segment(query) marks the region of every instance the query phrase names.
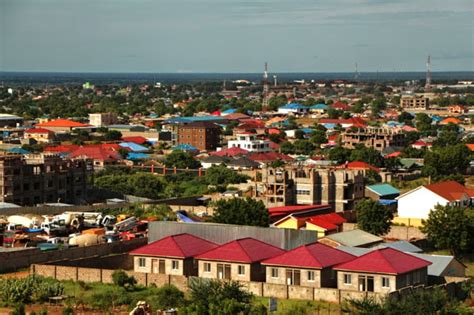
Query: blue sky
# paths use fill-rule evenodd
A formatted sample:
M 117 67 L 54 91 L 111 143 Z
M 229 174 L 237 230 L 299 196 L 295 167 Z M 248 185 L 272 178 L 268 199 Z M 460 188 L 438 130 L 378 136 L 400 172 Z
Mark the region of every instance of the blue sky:
M 264 62 L 268 60 L 271 72 L 326 72 L 353 71 L 356 61 L 360 71 L 424 71 L 427 54 L 432 54 L 433 71 L 474 71 L 474 0 L 195 0 L 0 0 L 0 70 L 7 71 L 149 72 L 261 72 Z

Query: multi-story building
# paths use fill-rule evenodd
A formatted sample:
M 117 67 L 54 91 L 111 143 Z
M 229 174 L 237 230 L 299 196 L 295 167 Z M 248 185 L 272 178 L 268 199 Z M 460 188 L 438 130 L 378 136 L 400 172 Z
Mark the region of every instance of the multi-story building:
M 244 149 L 250 152 L 263 153 L 271 151 L 270 142 L 265 140 L 259 140 L 255 134 L 248 132 L 244 132 L 236 134 L 236 140 L 228 141 L 228 148 L 232 148 L 234 147 Z
M 201 151 L 210 151 L 214 150 L 219 146 L 220 140 L 221 128 L 213 122 L 200 121 L 179 125 L 177 129 L 178 141 L 177 145 L 183 144 L 187 144 L 193 146 Z
M 307 167 L 296 167 L 274 168 L 268 167 L 262 169 L 261 181 L 255 182 L 254 196 L 264 202 L 267 207 L 274 207 L 292 205 L 297 205 L 329 204 L 336 212 L 340 212 L 348 210 L 353 210 L 357 202 L 364 197 L 364 177 L 363 172 L 358 170 L 336 169 L 318 169 Z
M 0 155 L 0 201 L 12 203 L 20 205 L 32 205 L 51 202 L 79 203 L 86 196 L 88 184 L 87 180 L 89 174 L 94 170 L 91 161 L 87 160 L 79 160 L 63 159 L 59 155 L 42 153 L 43 154 L 17 155 Z
M 116 124 L 117 124 L 118 120 L 117 119 L 117 115 L 114 113 L 109 113 L 95 113 L 89 114 L 89 121 L 90 125 L 98 127 L 111 125 Z
M 402 95 L 400 101 L 400 106 L 404 109 L 428 109 L 429 107 L 429 98 L 428 98 L 423 95 L 413 95 L 409 94 L 411 95 Z
M 368 128 L 352 128 L 345 131 L 342 135 L 342 140 L 344 148 L 353 149 L 358 145 L 361 144 L 367 147 L 375 148 L 374 149 L 382 152 L 385 148 L 392 146 L 397 147 L 401 147 L 405 146 L 406 140 L 404 133 L 400 131 L 395 129 L 386 128 L 366 127 Z

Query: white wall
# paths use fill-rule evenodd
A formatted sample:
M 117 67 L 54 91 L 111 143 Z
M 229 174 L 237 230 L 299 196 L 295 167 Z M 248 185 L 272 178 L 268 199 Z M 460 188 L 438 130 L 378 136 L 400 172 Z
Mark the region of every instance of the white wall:
M 449 202 L 448 201 L 424 187 L 422 187 L 406 195 L 399 197 L 398 202 L 398 216 L 404 218 L 412 218 L 427 219 L 430 211 L 434 208 L 436 204 L 445 205 Z

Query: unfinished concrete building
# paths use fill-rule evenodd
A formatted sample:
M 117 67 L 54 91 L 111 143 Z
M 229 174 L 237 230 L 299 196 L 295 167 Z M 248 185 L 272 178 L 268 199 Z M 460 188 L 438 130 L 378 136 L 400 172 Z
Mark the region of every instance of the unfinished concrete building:
M 0 155 L 0 201 L 25 206 L 30 206 L 38 204 L 55 202 L 74 203 L 78 203 L 82 202 L 87 193 L 88 177 L 93 171 L 93 165 L 91 160 L 81 160 L 63 159 L 59 155 L 41 153 L 43 154 L 15 155 Z
M 331 205 L 336 212 L 340 212 L 348 210 L 353 210 L 357 202 L 364 197 L 364 176 L 362 171 L 341 169 L 318 169 L 300 166 L 302 167 L 269 168 L 262 168 L 261 181 L 255 182 L 255 197 L 263 201 L 267 207 L 272 207 L 292 205 L 298 205 L 327 204 Z
M 406 139 L 404 134 L 398 130 L 387 128 L 382 128 L 369 127 L 365 128 L 352 128 L 345 131 L 342 136 L 343 147 L 350 149 L 354 149 L 358 145 L 365 145 L 363 146 L 374 148 L 375 150 L 382 151 L 386 148 L 391 146 L 396 147 L 404 147 L 406 143 Z
M 420 110 L 425 109 L 429 109 L 429 98 L 428 98 L 423 95 L 415 95 L 409 94 L 411 95 L 402 95 L 400 99 L 400 106 L 404 109 L 416 109 Z

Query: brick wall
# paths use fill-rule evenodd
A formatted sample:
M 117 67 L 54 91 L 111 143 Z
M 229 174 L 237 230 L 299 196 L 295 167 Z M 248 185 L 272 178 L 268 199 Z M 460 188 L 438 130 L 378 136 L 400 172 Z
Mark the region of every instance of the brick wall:
M 0 273 L 12 271 L 27 267 L 33 264 L 45 263 L 66 260 L 82 259 L 84 258 L 98 256 L 105 256 L 113 254 L 125 253 L 147 244 L 147 238 L 134 239 L 134 240 L 94 245 L 86 247 L 78 247 L 52 251 L 42 251 L 37 248 L 25 249 L 13 251 L 0 252 Z
M 400 226 L 392 225 L 390 230 L 387 234 L 383 236 L 385 238 L 403 240 L 409 241 L 414 240 L 424 239 L 426 238 L 425 234 L 421 232 L 419 228 L 412 226 Z M 356 223 L 343 223 L 343 231 L 352 230 L 356 228 Z

